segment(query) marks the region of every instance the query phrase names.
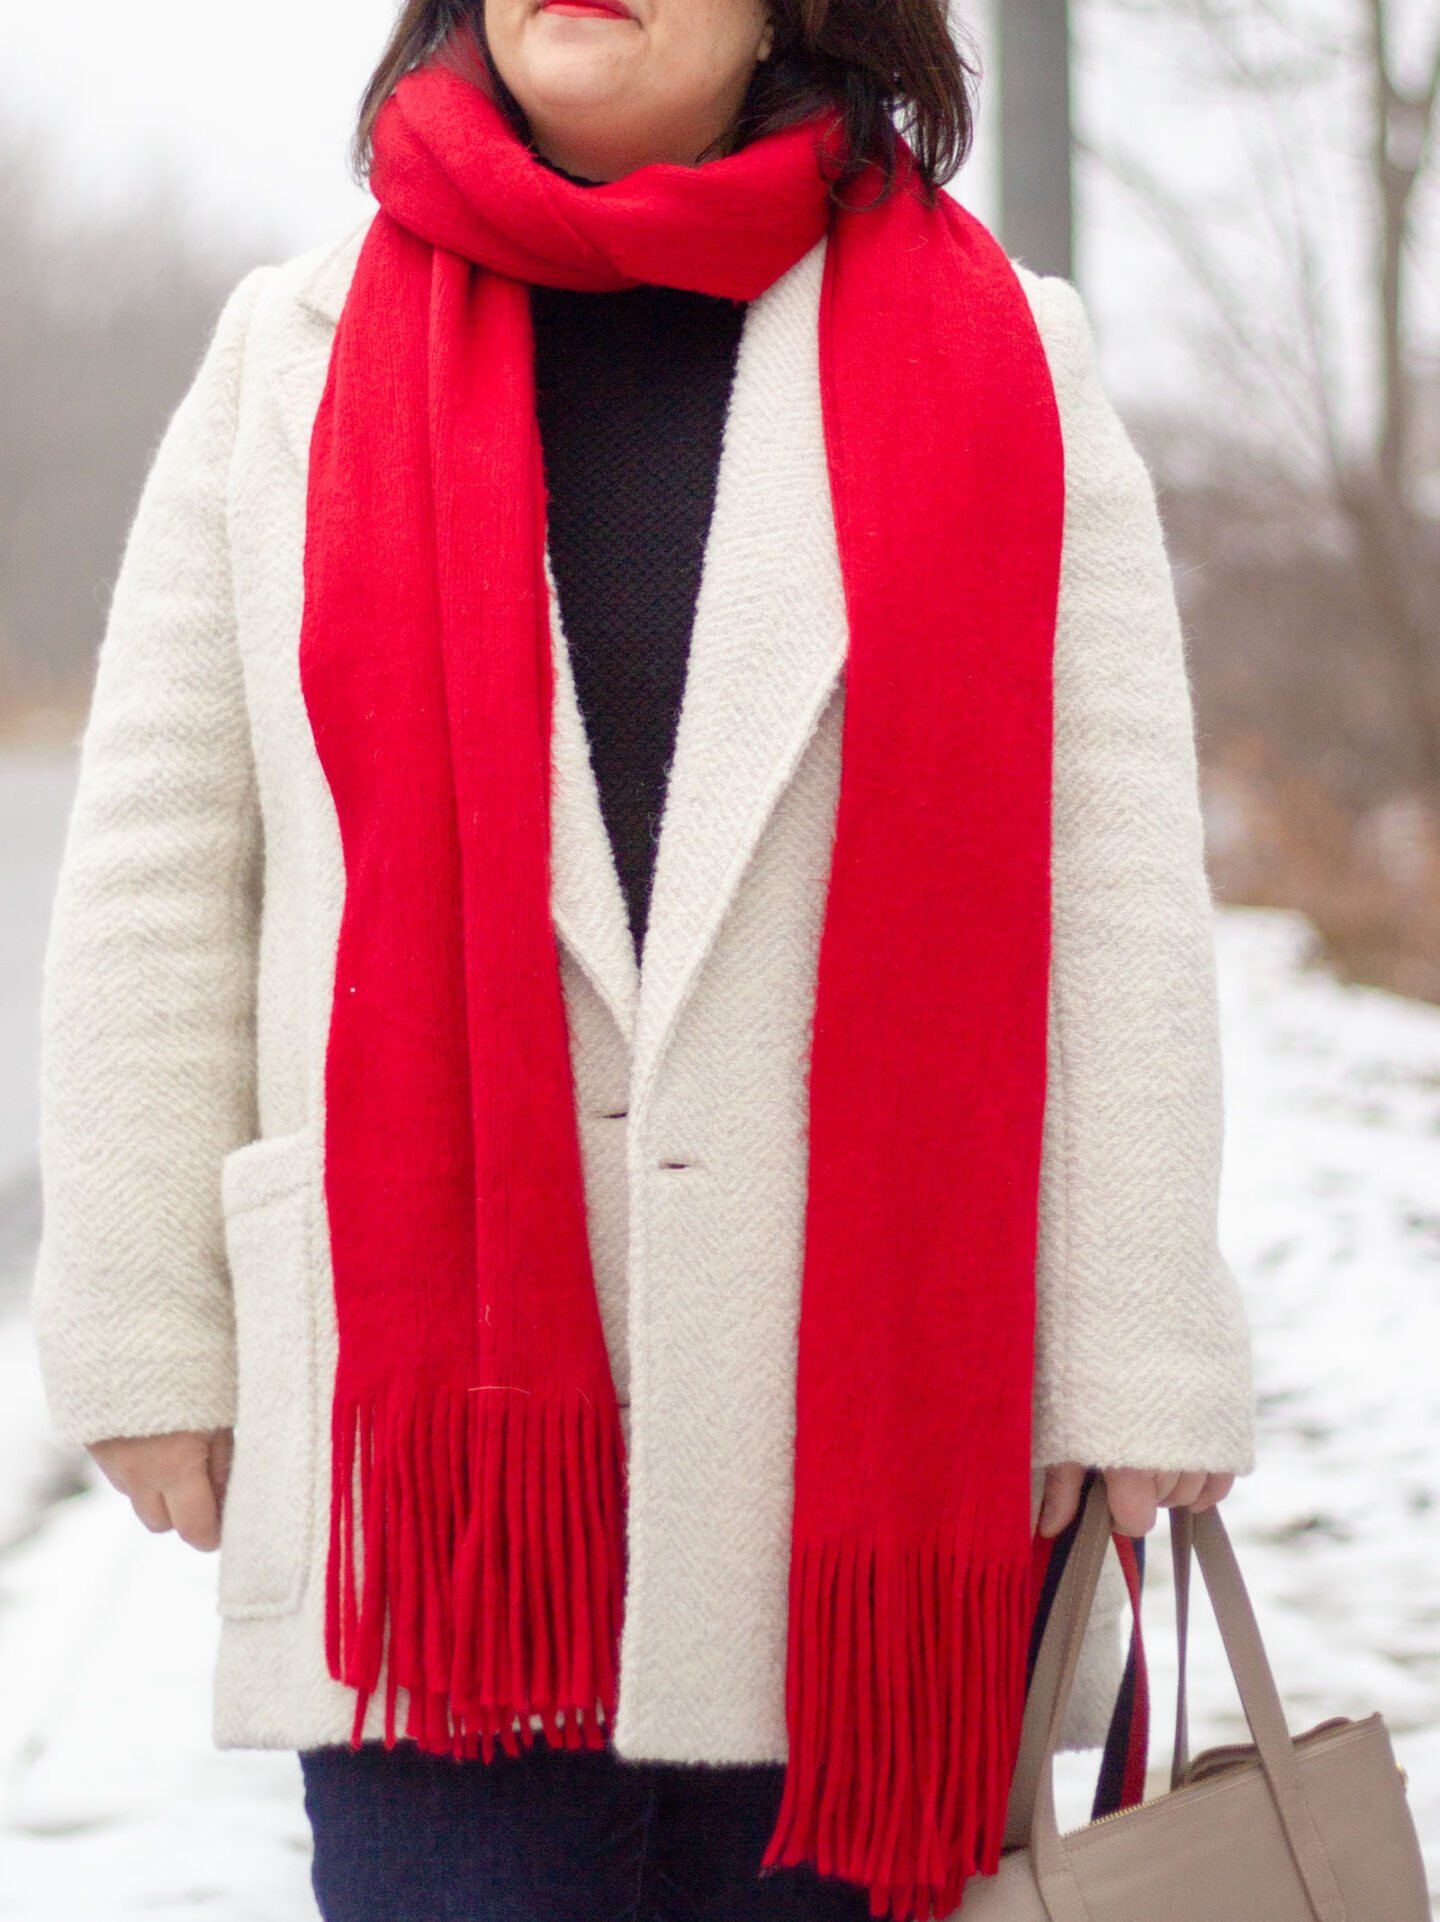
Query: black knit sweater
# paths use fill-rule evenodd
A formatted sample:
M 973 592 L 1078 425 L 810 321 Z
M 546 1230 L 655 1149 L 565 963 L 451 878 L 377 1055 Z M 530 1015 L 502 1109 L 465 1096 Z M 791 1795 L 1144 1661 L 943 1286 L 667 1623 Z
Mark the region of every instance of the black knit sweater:
M 637 950 L 643 945 L 660 822 L 716 485 L 723 429 L 745 312 L 740 303 L 659 287 L 596 295 L 535 286 L 531 301 L 536 344 L 537 405 L 548 487 L 550 556 L 597 784 Z

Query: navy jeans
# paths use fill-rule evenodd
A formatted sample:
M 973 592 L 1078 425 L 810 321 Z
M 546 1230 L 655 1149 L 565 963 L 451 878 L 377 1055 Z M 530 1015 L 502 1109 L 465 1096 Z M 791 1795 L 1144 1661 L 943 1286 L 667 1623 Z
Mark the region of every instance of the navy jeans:
M 302 1754 L 307 1810 L 315 1837 L 314 1888 L 324 1922 L 862 1922 L 870 1913 L 865 1893 L 798 1867 L 759 1876 L 760 1863 L 778 1814 L 784 1771 L 779 1766 L 689 1767 L 618 1761 L 612 1751 L 555 1751 L 542 1742 L 517 1756 L 464 1764 L 418 1752 L 412 1745 L 321 1748 Z

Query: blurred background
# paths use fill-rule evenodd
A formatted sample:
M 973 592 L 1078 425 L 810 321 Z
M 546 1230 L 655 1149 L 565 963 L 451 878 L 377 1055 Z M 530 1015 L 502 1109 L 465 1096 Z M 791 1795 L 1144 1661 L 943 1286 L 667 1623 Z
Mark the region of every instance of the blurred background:
M 1382 1709 L 1392 1724 L 1440 1891 L 1440 518 L 1440 0 L 974 0 L 962 19 L 983 68 L 981 138 L 955 189 L 1030 266 L 1076 277 L 1095 320 L 1105 378 L 1157 480 L 1189 643 L 1217 919 L 1229 1110 L 1223 1233 L 1256 1329 L 1261 1461 L 1227 1506 L 1294 1723 Z M 321 243 L 366 218 L 368 202 L 345 169 L 350 118 L 392 19 L 391 0 L 252 0 L 237 8 L 0 0 L 0 1916 L 42 1922 L 119 1922 L 163 1910 L 247 1922 L 313 1918 L 294 1758 L 213 1753 L 207 1733 L 214 1566 L 141 1532 L 77 1460 L 49 1443 L 24 1314 L 39 1213 L 34 1086 L 40 953 L 96 648 L 125 531 L 159 433 L 190 378 L 222 298 L 245 269 Z M 1242 1737 L 1219 1649 L 1203 1635 L 1197 1657 L 1198 1743 Z M 1147 1567 L 1147 1611 L 1158 1724 L 1173 1680 L 1163 1527 Z M 1094 1757 L 1066 1762 L 1067 1804 L 1081 1820 Z

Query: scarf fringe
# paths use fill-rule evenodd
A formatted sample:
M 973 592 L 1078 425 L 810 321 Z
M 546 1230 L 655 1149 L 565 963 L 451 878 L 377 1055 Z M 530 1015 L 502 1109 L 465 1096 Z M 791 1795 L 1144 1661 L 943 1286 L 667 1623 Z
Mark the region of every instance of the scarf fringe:
M 812 1861 L 820 1873 L 867 1887 L 872 1917 L 910 1918 L 952 1915 L 968 1877 L 997 1870 L 1024 1703 L 1024 1675 L 1030 1606 L 1029 1557 L 1014 1568 L 974 1565 L 955 1543 L 901 1548 L 870 1541 L 809 1541 L 792 1561 L 787 1713 L 790 1755 L 781 1810 L 763 1865 L 773 1868 Z
M 358 1693 L 352 1742 L 359 1744 L 371 1701 L 384 1680 L 386 1746 L 399 1740 L 398 1693 L 405 1691 L 404 1735 L 428 1752 L 491 1760 L 497 1745 L 511 1755 L 532 1743 L 537 1726 L 554 1747 L 599 1748 L 614 1717 L 623 1586 L 623 1446 L 617 1411 L 576 1391 L 546 1396 L 513 1389 L 435 1389 L 425 1396 L 364 1401 L 336 1396 L 326 1635 L 329 1672 Z

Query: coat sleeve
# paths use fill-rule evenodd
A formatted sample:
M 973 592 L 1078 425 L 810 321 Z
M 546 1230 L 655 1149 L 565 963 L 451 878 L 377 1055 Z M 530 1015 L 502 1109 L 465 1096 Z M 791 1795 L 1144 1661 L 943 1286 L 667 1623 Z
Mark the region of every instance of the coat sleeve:
M 34 1301 L 35 1326 L 53 1420 L 75 1442 L 225 1426 L 234 1421 L 235 1373 L 233 1322 L 220 1207 L 221 1159 L 254 1133 L 254 998 L 257 956 L 260 838 L 228 549 L 227 495 L 248 324 L 266 269 L 244 280 L 227 305 L 200 371 L 161 443 L 128 540 L 101 655 L 46 957 L 42 1019 L 41 1137 L 44 1225 Z
M 1078 295 L 1067 282 L 1023 274 L 1050 362 L 1061 418 L 1066 470 L 1065 534 L 1056 643 L 1052 973 L 1038 1283 L 1034 1461 L 1243 1472 L 1253 1467 L 1253 1403 L 1249 1335 L 1237 1287 L 1217 1247 L 1217 1208 L 1222 1142 L 1222 1097 L 1211 903 L 1204 862 L 1192 709 L 1177 609 L 1151 479 L 1101 388 L 1090 329 Z

